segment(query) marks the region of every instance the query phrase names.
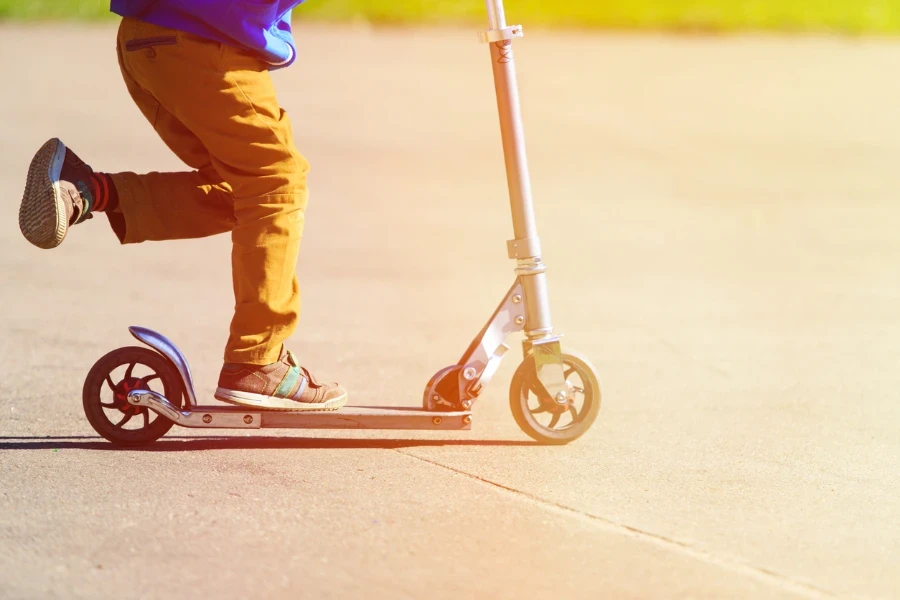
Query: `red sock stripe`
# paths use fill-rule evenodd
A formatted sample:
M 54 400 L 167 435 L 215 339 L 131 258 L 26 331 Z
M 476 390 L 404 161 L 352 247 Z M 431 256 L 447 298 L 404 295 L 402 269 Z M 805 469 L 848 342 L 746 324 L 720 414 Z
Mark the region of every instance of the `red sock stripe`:
M 91 205 L 91 211 L 98 211 L 102 210 L 103 203 L 102 194 L 102 185 L 99 179 L 95 174 L 91 174 L 91 180 L 93 189 L 94 197 L 94 202 L 92 207 Z
M 110 198 L 109 183 L 108 177 L 104 174 L 99 174 L 98 177 L 100 178 L 103 185 L 103 205 L 102 209 L 105 210 L 109 203 Z
M 95 205 L 92 210 L 99 212 L 104 210 L 109 200 L 109 190 L 106 178 L 103 174 L 92 174 L 92 177 L 95 183 L 96 196 Z

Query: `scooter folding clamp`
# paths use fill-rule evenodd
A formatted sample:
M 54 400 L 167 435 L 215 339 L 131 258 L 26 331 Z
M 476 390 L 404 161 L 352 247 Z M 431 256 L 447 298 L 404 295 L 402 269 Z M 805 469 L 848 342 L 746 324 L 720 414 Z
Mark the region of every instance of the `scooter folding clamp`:
M 540 239 L 537 237 L 530 237 L 528 238 L 511 240 L 507 241 L 508 255 L 510 259 L 520 259 L 537 257 L 541 256 L 541 250 Z
M 526 313 L 522 283 L 517 279 L 480 334 L 474 341 L 459 363 L 462 368 L 458 378 L 462 398 L 475 398 L 493 377 L 504 355 L 510 349 L 505 340 L 512 334 L 523 331 L 526 319 Z
M 428 410 L 436 411 L 453 410 L 469 410 L 472 406 L 473 402 L 492 378 L 509 348 L 505 341 L 510 335 L 524 330 L 526 319 L 526 310 L 522 282 L 517 278 L 513 285 L 478 335 L 472 342 L 458 363 L 441 370 L 434 375 L 426 387 L 422 405 Z
M 494 29 L 482 32 L 479 33 L 479 40 L 483 43 L 492 43 L 524 37 L 523 29 L 521 25 L 515 25 L 498 29 Z

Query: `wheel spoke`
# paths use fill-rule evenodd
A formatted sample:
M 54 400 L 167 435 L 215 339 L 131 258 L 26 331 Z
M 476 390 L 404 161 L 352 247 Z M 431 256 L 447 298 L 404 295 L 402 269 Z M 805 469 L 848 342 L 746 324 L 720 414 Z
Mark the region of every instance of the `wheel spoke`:
M 132 377 L 133 370 L 136 365 L 137 364 L 133 362 L 131 363 L 130 363 L 124 377 L 124 379 L 128 379 Z
M 567 379 L 570 375 L 576 371 L 577 370 L 573 367 L 572 367 L 565 371 L 564 372 L 564 378 L 566 378 Z
M 536 409 L 531 411 L 532 414 L 539 414 L 546 413 L 550 411 L 550 407 L 546 405 L 541 405 L 540 407 Z
M 147 407 L 143 407 L 142 411 L 143 415 L 144 424 L 143 427 L 146 428 L 149 426 L 150 420 L 149 410 Z
M 100 406 L 106 408 L 116 408 L 116 404 L 113 402 L 106 403 L 102 402 L 100 402 Z
M 559 421 L 560 417 L 560 413 L 555 413 L 557 414 L 554 414 L 551 420 L 548 425 L 548 429 L 553 429 Z
M 157 373 L 153 373 L 153 374 L 147 376 L 141 379 L 142 383 L 145 384 L 155 379 L 159 379 L 160 377 Z
M 125 416 L 115 425 L 117 428 L 121 428 L 132 418 L 133 414 L 129 412 L 125 414 Z
M 107 374 L 105 381 L 109 386 L 112 391 L 115 391 L 116 386 L 113 382 L 110 376 L 110 374 Z
M 572 417 L 572 422 L 573 424 L 577 422 L 578 418 L 578 412 L 573 405 L 569 407 L 569 412 L 571 413 Z

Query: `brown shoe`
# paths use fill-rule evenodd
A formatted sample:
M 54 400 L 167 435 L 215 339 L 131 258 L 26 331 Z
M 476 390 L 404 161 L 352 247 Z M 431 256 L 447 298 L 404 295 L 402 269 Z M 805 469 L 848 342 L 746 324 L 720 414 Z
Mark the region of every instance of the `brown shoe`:
M 322 384 L 316 381 L 307 369 L 298 365 L 292 353 L 283 349 L 279 361 L 268 365 L 257 365 L 226 363 L 221 371 L 215 397 L 222 401 L 243 406 L 275 410 L 298 411 L 316 411 L 337 410 L 347 402 L 347 392 L 336 383 Z
M 91 218 L 90 212 L 92 199 L 90 188 L 92 169 L 82 161 L 57 138 L 53 138 L 44 144 L 33 158 L 29 168 L 25 189 L 19 213 L 19 226 L 27 240 L 39 248 L 50 249 L 61 244 L 70 226 Z

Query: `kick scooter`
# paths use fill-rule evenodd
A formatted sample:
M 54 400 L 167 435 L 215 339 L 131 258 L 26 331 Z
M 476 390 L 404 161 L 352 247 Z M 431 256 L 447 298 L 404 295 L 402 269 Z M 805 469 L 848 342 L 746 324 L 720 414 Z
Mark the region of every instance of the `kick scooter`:
M 421 408 L 345 407 L 337 411 L 288 412 L 198 403 L 188 362 L 178 348 L 163 335 L 142 327 L 129 327 L 131 334 L 148 347 L 122 347 L 107 354 L 96 363 L 87 376 L 83 390 L 83 404 L 87 419 L 98 433 L 113 443 L 133 447 L 159 440 L 173 425 L 205 429 L 247 429 L 270 428 L 338 429 L 470 430 L 473 404 L 493 376 L 509 348 L 506 341 L 513 333 L 524 332 L 523 360 L 513 375 L 509 395 L 511 410 L 519 427 L 535 440 L 548 444 L 565 444 L 583 435 L 597 418 L 602 394 L 595 368 L 575 351 L 564 352 L 551 324 L 546 277 L 534 215 L 515 69 L 512 40 L 523 36 L 522 26 L 507 26 L 502 0 L 486 0 L 490 28 L 480 36 L 490 48 L 515 239 L 507 242 L 509 258 L 516 260 L 516 280 L 489 320 L 456 364 L 439 370 L 426 385 Z

